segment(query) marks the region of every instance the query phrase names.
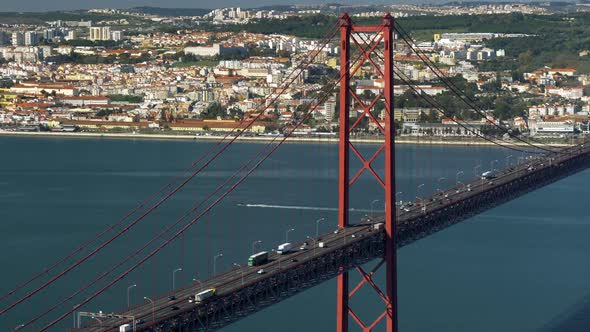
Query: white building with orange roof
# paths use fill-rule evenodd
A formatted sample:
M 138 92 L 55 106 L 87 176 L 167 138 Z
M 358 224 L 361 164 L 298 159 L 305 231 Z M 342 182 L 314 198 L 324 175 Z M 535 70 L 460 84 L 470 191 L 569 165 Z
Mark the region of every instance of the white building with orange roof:
M 560 74 L 564 76 L 574 76 L 576 73 L 576 69 L 572 68 L 553 68 L 547 70 L 548 74 L 553 75 Z

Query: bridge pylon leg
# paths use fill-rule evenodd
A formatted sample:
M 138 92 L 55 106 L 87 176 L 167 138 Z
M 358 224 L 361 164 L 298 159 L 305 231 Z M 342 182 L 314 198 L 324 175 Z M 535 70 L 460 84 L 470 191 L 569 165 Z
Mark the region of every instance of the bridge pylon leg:
M 337 278 L 337 332 L 347 332 L 349 328 L 349 316 L 365 331 L 372 331 L 375 326 L 384 320 L 387 332 L 397 332 L 397 259 L 395 193 L 395 152 L 394 148 L 395 134 L 393 99 L 393 90 L 394 20 L 390 14 L 385 15 L 381 24 L 370 26 L 359 26 L 354 24 L 348 14 L 343 14 L 340 18 L 340 72 L 341 76 L 339 102 L 339 178 L 338 182 L 339 198 L 338 224 L 341 229 L 349 226 L 349 190 L 363 172 L 368 171 L 384 189 L 385 219 L 385 252 L 383 258 L 372 271 L 366 274 L 362 268 L 357 268 L 362 277 L 361 282 L 349 293 L 349 274 L 344 270 Z M 366 282 L 379 294 L 385 305 L 384 311 L 370 324 L 365 324 L 349 305 L 349 300 Z M 350 132 L 360 124 L 362 118 L 368 118 L 384 134 L 384 143 L 371 158 L 365 159 L 350 141 Z M 369 63 L 380 78 L 383 86 L 374 98 L 369 94 L 369 102 L 357 95 L 351 88 L 351 79 L 364 63 Z M 382 292 L 372 280 L 374 273 L 385 264 L 386 292 Z M 363 167 L 351 179 L 349 163 L 350 150 L 362 161 Z M 370 166 L 382 151 L 385 156 L 384 175 L 380 175 Z M 351 124 L 350 117 L 351 105 L 353 101 L 365 111 Z M 373 108 L 381 100 L 384 104 L 383 125 L 377 118 Z M 356 45 L 360 52 L 358 57 L 351 57 L 351 45 Z M 375 60 L 375 56 L 382 59 L 382 64 Z
M 352 24 L 349 16 L 345 14 L 340 18 L 341 44 L 340 57 L 340 106 L 339 121 L 340 125 L 339 132 L 339 178 L 338 182 L 339 198 L 338 224 L 339 228 L 346 228 L 349 224 L 349 142 L 350 133 L 349 129 L 350 123 L 349 119 L 351 97 L 350 92 L 350 39 Z M 348 332 L 348 299 L 349 295 L 348 288 L 349 284 L 348 277 L 348 272 L 345 271 L 337 277 L 337 332 Z

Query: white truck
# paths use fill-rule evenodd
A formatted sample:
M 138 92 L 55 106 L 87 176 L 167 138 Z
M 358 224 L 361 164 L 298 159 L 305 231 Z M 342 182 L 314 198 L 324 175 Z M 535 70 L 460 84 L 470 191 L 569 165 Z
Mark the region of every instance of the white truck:
M 383 223 L 377 223 L 373 225 L 373 229 L 376 230 L 383 230 L 385 227 L 384 228 L 385 224 Z
M 127 332 L 132 331 L 132 327 L 131 324 L 125 324 L 120 326 L 119 327 L 119 332 Z
M 325 248 L 328 246 L 323 242 L 319 242 L 319 245 L 317 245 L 321 248 Z
M 277 253 L 281 255 L 289 253 L 292 250 L 293 246 L 291 243 L 284 243 L 280 245 L 279 245 L 277 249 Z
M 489 171 L 487 171 L 483 173 L 482 172 L 481 178 L 484 179 L 492 179 L 496 177 L 496 172 L 493 170 Z
M 200 292 L 196 294 L 194 299 L 194 303 L 199 303 L 215 295 L 216 291 L 215 287 L 204 291 Z

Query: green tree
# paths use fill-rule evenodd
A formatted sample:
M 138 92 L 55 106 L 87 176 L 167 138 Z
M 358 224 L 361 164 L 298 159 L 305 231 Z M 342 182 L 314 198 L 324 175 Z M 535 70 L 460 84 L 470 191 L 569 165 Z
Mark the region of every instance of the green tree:
M 373 100 L 376 96 L 372 91 L 368 90 L 364 90 L 361 96 L 361 97 L 364 101 L 368 101 L 369 102 Z
M 117 94 L 113 95 L 108 95 L 107 97 L 112 101 L 121 102 L 136 103 L 140 103 L 144 101 L 144 97 L 143 96 L 135 95 L 124 95 Z
M 206 110 L 201 113 L 201 117 L 205 119 L 215 119 L 219 117 L 223 118 L 226 115 L 224 110 L 219 102 L 212 102 L 206 109 Z

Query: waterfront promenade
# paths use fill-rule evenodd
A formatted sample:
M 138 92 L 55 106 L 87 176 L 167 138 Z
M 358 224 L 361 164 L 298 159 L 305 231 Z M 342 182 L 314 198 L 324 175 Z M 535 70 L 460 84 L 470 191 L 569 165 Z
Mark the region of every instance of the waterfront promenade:
M 30 132 L 4 131 L 0 130 L 0 136 L 20 136 L 43 137 L 95 138 L 136 139 L 153 139 L 160 140 L 165 139 L 215 141 L 222 139 L 222 135 L 202 135 L 198 136 L 194 135 L 160 134 L 122 133 L 75 132 Z M 396 144 L 440 145 L 473 146 L 494 146 L 495 144 L 484 140 L 472 139 L 459 139 L 435 137 L 414 137 L 410 138 L 406 137 L 396 137 Z M 285 142 L 290 143 L 315 143 L 338 144 L 338 137 L 291 137 Z M 235 140 L 250 142 L 270 142 L 275 136 L 240 136 Z M 351 142 L 365 144 L 377 144 L 382 143 L 382 138 L 351 138 Z M 546 144 L 550 146 L 561 147 L 575 145 L 576 142 L 569 144 L 555 142 Z M 510 145 L 515 146 L 529 146 L 522 142 L 511 142 Z

